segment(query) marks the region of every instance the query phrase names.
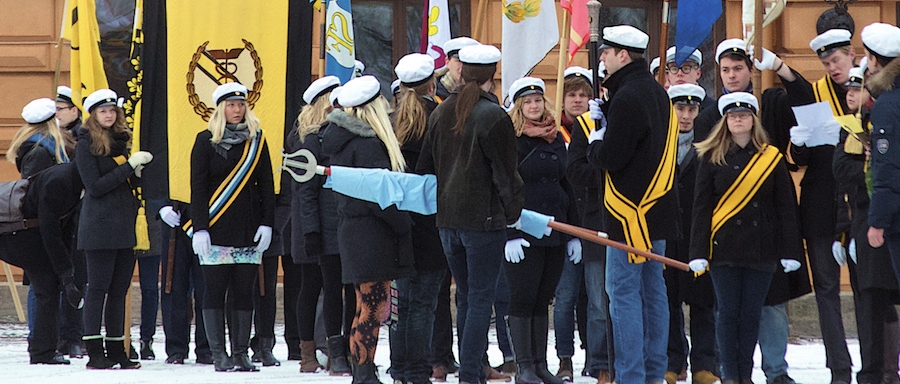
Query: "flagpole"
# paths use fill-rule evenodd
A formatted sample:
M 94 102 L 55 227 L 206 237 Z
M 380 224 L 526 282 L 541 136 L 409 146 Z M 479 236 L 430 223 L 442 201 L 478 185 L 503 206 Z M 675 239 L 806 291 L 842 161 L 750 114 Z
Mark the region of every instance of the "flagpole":
M 571 24 L 571 20 L 569 12 L 563 9 L 564 18 L 563 19 L 563 32 L 560 39 L 559 46 L 559 52 L 555 108 L 561 112 L 556 117 L 556 125 L 558 128 L 561 124 L 562 113 L 565 113 L 562 103 L 563 103 L 564 81 L 564 69 L 566 65 L 566 58 L 568 55 L 568 48 L 570 36 Z
M 658 79 L 659 84 L 664 86 L 666 73 L 666 55 L 669 27 L 668 23 L 669 17 L 670 4 L 669 0 L 664 0 L 662 12 L 662 20 L 660 37 L 659 50 L 660 66 L 658 72 Z
M 322 0 L 322 8 L 319 10 L 322 15 L 322 22 L 320 28 L 320 33 L 321 37 L 320 41 L 319 66 L 318 77 L 321 78 L 325 76 L 326 72 L 326 20 L 325 20 L 327 13 L 327 0 Z
M 59 82 L 61 71 L 61 59 L 63 48 L 63 39 L 65 27 L 65 21 L 66 19 L 65 14 L 68 8 L 68 0 L 64 1 L 63 13 L 64 11 L 61 22 L 60 35 L 57 44 L 57 57 L 55 65 L 54 78 L 52 85 L 51 94 L 51 98 L 54 99 L 56 98 L 57 89 Z
M 753 40 L 754 48 L 753 57 L 762 60 L 762 40 L 763 18 L 764 9 L 763 0 L 755 0 L 754 15 L 754 31 Z M 757 70 L 753 74 L 753 93 L 757 100 L 761 100 L 762 86 L 762 75 L 761 71 Z
M 598 64 L 599 63 L 600 13 L 601 3 L 596 0 L 591 0 L 586 3 L 590 19 L 589 51 L 590 61 L 589 66 L 592 70 L 592 78 L 593 98 L 601 98 Z M 595 125 L 599 130 L 600 124 L 596 120 Z
M 475 24 L 472 33 L 472 37 L 481 43 L 482 37 L 483 22 L 486 17 L 487 7 L 487 0 L 479 0 L 478 8 L 475 19 Z

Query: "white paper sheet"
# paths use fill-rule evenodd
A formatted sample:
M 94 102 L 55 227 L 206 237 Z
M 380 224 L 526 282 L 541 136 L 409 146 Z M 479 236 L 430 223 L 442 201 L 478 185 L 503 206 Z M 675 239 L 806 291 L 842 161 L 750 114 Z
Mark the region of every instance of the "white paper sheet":
M 836 145 L 839 141 L 841 126 L 834 118 L 831 107 L 827 101 L 820 102 L 792 108 L 799 126 L 804 126 L 813 128 L 813 133 L 810 139 L 806 141 L 806 147 L 812 147 L 827 145 Z

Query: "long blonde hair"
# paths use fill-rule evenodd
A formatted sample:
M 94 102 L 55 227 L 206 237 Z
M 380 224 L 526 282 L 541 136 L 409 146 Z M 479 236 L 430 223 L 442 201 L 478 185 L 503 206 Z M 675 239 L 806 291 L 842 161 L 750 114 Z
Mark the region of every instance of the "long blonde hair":
M 735 144 L 732 135 L 727 126 L 727 112 L 716 125 L 709 137 L 701 142 L 695 144 L 699 156 L 709 155 L 708 159 L 712 164 L 719 165 L 725 165 L 725 155 Z M 769 140 L 768 136 L 762 126 L 761 120 L 756 114 L 752 114 L 753 118 L 753 126 L 751 134 L 751 142 L 757 150 L 761 150 L 768 144 Z
M 211 142 L 218 144 L 222 140 L 227 122 L 225 115 L 225 103 L 229 100 L 224 100 L 218 104 L 209 120 L 208 129 L 212 134 Z M 254 138 L 261 122 L 259 120 L 252 111 L 249 104 L 246 104 L 244 119 L 248 126 L 250 139 Z
M 20 147 L 34 134 L 40 134 L 51 137 L 54 141 L 55 146 L 54 153 L 57 163 L 64 163 L 63 156 L 65 153 L 65 145 L 68 137 L 63 135 L 55 118 L 52 118 L 47 121 L 37 124 L 25 124 L 17 131 L 12 140 L 6 155 L 8 161 L 15 164 Z M 40 144 L 34 143 L 34 147 Z
M 525 95 L 516 99 L 511 110 L 510 109 L 509 114 L 515 129 L 516 136 L 521 136 L 525 128 L 525 124 L 529 119 L 525 117 L 523 110 Z M 545 120 L 548 116 L 555 118 L 552 105 L 543 93 L 542 96 L 544 103 L 544 110 L 541 117 L 541 121 Z
M 379 95 L 375 100 L 360 106 L 343 108 L 346 113 L 363 121 L 372 127 L 378 138 L 383 142 L 387 149 L 391 164 L 391 170 L 401 172 L 405 171 L 406 163 L 401 151 L 399 143 L 393 131 L 387 111 L 388 109 L 388 103 L 383 95 Z
M 318 132 L 321 124 L 325 122 L 327 116 L 333 109 L 329 98 L 331 91 L 319 96 L 312 104 L 308 104 L 303 107 L 297 119 L 298 123 L 297 131 L 301 142 L 304 142 L 306 135 Z
M 115 110 L 117 115 L 116 120 L 112 126 L 108 129 L 101 127 L 99 123 L 96 119 L 96 113 L 90 115 L 82 126 L 89 132 L 92 141 L 91 148 L 91 153 L 98 156 L 105 156 L 109 155 L 111 149 L 112 139 L 108 132 L 117 133 L 126 132 L 128 135 L 126 146 L 127 150 L 131 148 L 132 138 L 132 132 L 128 127 L 126 123 L 123 109 L 116 105 Z
M 401 145 L 411 140 L 419 139 L 424 135 L 428 116 L 425 107 L 425 98 L 436 85 L 436 80 L 433 75 L 432 78 L 424 83 L 414 87 L 408 87 L 401 83 L 400 90 L 400 99 L 393 115 L 395 129 L 397 138 Z

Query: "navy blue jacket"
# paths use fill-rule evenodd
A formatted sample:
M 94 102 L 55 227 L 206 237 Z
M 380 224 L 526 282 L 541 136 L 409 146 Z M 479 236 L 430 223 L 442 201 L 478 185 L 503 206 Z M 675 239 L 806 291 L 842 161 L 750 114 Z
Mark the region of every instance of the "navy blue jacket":
M 868 222 L 871 227 L 882 229 L 887 233 L 900 233 L 900 75 L 900 58 L 895 58 L 880 72 L 871 78 L 867 86 L 876 101 L 872 108 L 870 120 L 872 124 L 872 161 L 873 185 Z

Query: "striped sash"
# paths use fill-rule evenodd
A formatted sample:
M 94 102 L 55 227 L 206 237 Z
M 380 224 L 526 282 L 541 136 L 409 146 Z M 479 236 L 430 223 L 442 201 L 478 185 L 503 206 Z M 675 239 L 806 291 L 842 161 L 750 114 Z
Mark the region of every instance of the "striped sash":
M 562 125 L 560 125 L 558 129 L 559 133 L 563 136 L 564 142 L 568 144 L 569 143 L 571 142 L 571 135 L 567 129 Z
M 583 131 L 584 131 L 585 137 L 589 136 L 590 132 L 594 130 L 595 124 L 594 120 L 590 119 L 590 112 L 586 112 L 581 115 L 576 117 L 576 122 L 580 123 Z
M 833 84 L 828 75 L 824 76 L 824 77 L 812 84 L 815 97 L 817 102 L 827 101 L 831 106 L 834 116 L 841 116 L 845 114 L 842 108 L 840 100 L 836 95 Z
M 243 152 L 238 164 L 219 186 L 210 199 L 209 206 L 209 226 L 213 226 L 235 200 L 248 181 L 254 170 L 262 153 L 263 145 L 265 140 L 263 136 L 262 130 L 257 130 L 257 133 L 253 139 L 245 141 Z M 194 231 L 191 219 L 183 225 L 183 229 L 189 237 L 193 237 Z

